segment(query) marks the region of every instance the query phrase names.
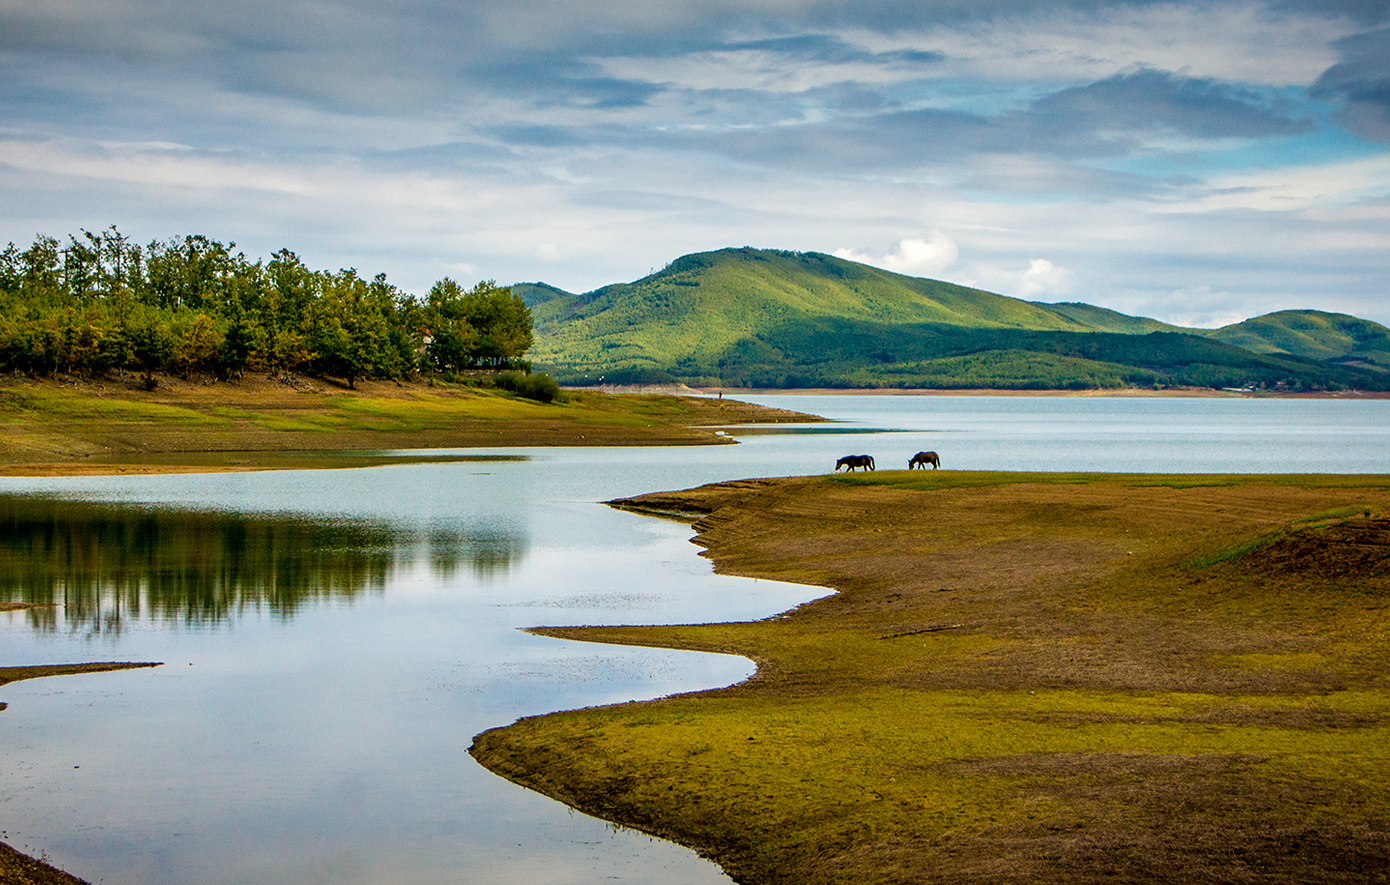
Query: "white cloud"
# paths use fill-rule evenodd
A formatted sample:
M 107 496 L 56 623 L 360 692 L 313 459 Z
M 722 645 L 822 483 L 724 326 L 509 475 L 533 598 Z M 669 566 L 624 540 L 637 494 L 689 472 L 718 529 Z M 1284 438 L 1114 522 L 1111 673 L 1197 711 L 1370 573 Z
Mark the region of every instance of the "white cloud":
M 1031 260 L 1028 268 L 1019 276 L 1018 281 L 1013 287 L 1013 294 L 1022 298 L 1031 298 L 1041 295 L 1053 295 L 1067 292 L 1070 282 L 1070 273 L 1064 268 L 1055 266 L 1050 260 L 1040 258 Z
M 936 67 L 936 76 L 996 82 L 1055 83 L 1102 78 L 1143 66 L 1179 72 L 1189 76 L 1268 85 L 1309 84 L 1339 59 L 1333 42 L 1360 30 L 1353 21 L 1334 17 L 1271 12 L 1263 3 L 1168 3 L 1146 6 L 1105 8 L 1091 16 L 1058 7 L 1032 15 L 1000 16 L 913 33 L 850 32 L 844 39 L 873 52 L 909 49 L 942 53 L 946 58 Z
M 1187 199 L 1157 206 L 1155 211 L 1198 212 L 1217 210 L 1244 209 L 1263 211 L 1287 211 L 1342 206 L 1390 196 L 1390 156 L 1380 155 L 1356 160 L 1298 167 L 1285 167 L 1230 173 L 1210 178 L 1192 190 L 1194 194 Z
M 959 249 L 951 239 L 934 231 L 929 239 L 907 238 L 900 240 L 895 251 L 878 258 L 847 248 L 838 248 L 832 253 L 838 257 L 878 267 L 898 273 L 919 276 L 938 274 L 955 264 L 959 256 Z
M 1231 308 L 1231 303 L 1235 300 L 1229 292 L 1215 291 L 1212 286 L 1203 284 L 1194 287 L 1174 290 L 1162 299 L 1165 308 L 1175 324 L 1198 328 L 1218 328 L 1247 319 L 1248 315 Z
M 833 62 L 805 59 L 762 49 L 730 49 L 695 53 L 677 57 L 633 57 L 593 59 L 610 76 L 699 90 L 741 89 L 780 93 L 797 93 L 838 83 L 889 84 L 923 77 L 921 65 L 906 65 L 896 61 L 881 63 L 863 60 Z
M 969 275 L 958 278 L 960 284 L 1030 300 L 1054 300 L 1066 296 L 1072 291 L 1073 275 L 1070 270 L 1043 258 L 1030 259 L 1027 269 L 1019 270 L 1015 267 L 982 261 L 969 267 Z

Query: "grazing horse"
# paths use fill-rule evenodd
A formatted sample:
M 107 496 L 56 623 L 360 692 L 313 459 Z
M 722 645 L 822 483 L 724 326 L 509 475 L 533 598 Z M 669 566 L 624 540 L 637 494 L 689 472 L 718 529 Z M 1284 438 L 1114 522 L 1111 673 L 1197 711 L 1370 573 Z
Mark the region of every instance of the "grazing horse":
M 927 464 L 931 464 L 934 470 L 939 468 L 940 462 L 939 457 L 935 451 L 928 452 L 920 452 L 913 456 L 909 462 L 908 469 L 910 470 L 919 466 L 924 470 Z
M 868 455 L 852 455 L 845 456 L 837 460 L 834 472 L 838 472 L 841 467 L 846 467 L 848 472 L 852 472 L 856 467 L 871 470 L 875 469 L 874 459 Z

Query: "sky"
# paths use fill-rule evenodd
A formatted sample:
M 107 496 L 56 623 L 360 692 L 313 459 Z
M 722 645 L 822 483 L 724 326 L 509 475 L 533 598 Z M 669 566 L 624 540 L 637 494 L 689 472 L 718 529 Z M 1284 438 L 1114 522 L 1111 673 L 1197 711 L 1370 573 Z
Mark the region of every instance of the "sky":
M 0 0 L 0 244 L 116 227 L 139 243 L 196 233 L 233 243 L 253 259 L 288 247 L 317 269 L 354 268 L 420 294 L 436 280 L 543 281 L 574 292 L 640 278 L 685 253 L 740 246 L 822 252 L 1037 301 L 1081 301 L 1184 325 L 1212 327 L 1277 310 L 1308 307 L 1390 322 L 1390 5 L 1384 0 L 1268 0 L 1264 2 L 1125 2 L 1001 0 L 513 0 L 498 2 L 291 0 Z

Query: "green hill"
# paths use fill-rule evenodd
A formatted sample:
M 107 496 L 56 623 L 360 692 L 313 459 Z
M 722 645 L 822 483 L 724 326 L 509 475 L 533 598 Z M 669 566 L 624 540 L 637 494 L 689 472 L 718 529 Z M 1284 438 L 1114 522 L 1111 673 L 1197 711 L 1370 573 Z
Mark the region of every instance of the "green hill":
M 1094 331 L 1130 334 L 1146 334 L 1157 331 L 1178 332 L 1191 332 L 1191 330 L 1148 318 L 1132 316 L 1105 308 L 1077 302 L 1064 302 L 1040 305 L 1085 326 Z
M 537 306 L 553 300 L 565 298 L 575 298 L 574 294 L 544 283 L 538 282 L 536 283 L 515 283 L 509 287 L 512 293 L 521 298 L 526 305 L 533 309 Z
M 1089 305 L 1035 303 L 948 283 L 903 275 L 823 254 L 741 248 L 687 255 L 645 278 L 576 295 L 539 282 L 511 287 L 532 309 L 536 329 L 531 359 L 567 383 L 648 383 L 677 380 L 703 386 L 796 387 L 895 387 L 1041 389 L 1188 385 L 1217 387 L 1257 385 L 1298 389 L 1386 388 L 1390 375 L 1355 364 L 1331 364 L 1300 349 L 1270 347 L 1259 353 L 1220 338 L 1218 331 L 1190 330 Z M 1278 319 L 1264 333 L 1272 342 Z
M 1307 310 L 1286 310 L 1257 317 L 1209 332 L 1210 337 L 1258 353 L 1284 353 L 1322 361 L 1390 370 L 1390 328 L 1349 315 Z

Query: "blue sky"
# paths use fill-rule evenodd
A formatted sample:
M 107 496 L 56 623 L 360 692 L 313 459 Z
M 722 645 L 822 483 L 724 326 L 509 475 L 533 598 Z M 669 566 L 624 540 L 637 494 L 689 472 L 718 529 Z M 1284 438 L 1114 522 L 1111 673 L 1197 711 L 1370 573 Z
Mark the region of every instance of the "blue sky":
M 1212 326 L 1295 306 L 1350 313 L 1390 324 L 1390 7 L 1382 0 L 1209 3 L 952 0 L 913 2 L 522 0 L 510 2 L 235 0 L 210 5 L 158 0 L 0 0 L 0 242 L 116 225 L 138 241 L 202 232 L 261 257 L 288 246 L 316 268 L 356 267 L 419 293 L 440 277 L 547 282 L 574 291 L 637 278 L 685 253 L 731 246 L 816 250 L 1040 301 L 1079 300 L 1182 324 Z

